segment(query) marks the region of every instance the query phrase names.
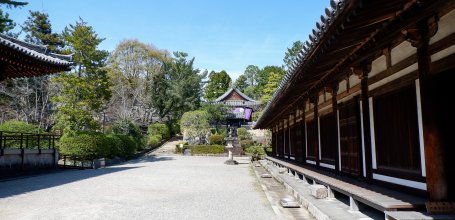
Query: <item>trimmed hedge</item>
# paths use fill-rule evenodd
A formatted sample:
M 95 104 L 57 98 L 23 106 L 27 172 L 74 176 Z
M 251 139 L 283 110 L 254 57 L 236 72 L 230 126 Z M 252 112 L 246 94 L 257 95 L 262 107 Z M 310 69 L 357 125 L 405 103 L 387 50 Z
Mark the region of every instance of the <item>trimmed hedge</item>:
M 149 136 L 157 135 L 161 135 L 162 139 L 169 139 L 171 134 L 170 131 L 169 127 L 165 124 L 161 123 L 153 123 L 155 124 L 151 124 L 148 128 L 148 132 Z
M 116 134 L 115 136 L 119 138 L 121 140 L 121 144 L 122 144 L 120 149 L 121 149 L 119 157 L 128 157 L 134 154 L 138 148 L 137 147 L 138 145 L 134 138 L 128 135 L 122 134 Z
M 20 133 L 41 134 L 47 134 L 41 130 L 38 126 L 21 121 L 15 120 L 9 120 L 0 125 L 0 131 L 18 133 L 16 134 L 8 134 L 11 135 L 20 135 Z M 23 140 L 22 146 L 23 148 L 34 149 L 38 149 L 38 141 L 36 136 L 32 137 L 34 138 L 28 139 L 27 143 Z M 20 140 L 13 140 L 9 139 L 11 140 L 6 140 L 4 147 L 9 148 L 21 148 Z M 49 145 L 49 140 L 42 138 L 39 143 L 42 148 L 47 148 Z
M 252 134 L 248 132 L 249 131 L 245 128 L 238 128 L 237 130 L 237 134 L 241 141 L 242 140 L 251 140 L 252 138 Z
M 177 153 L 183 153 L 185 150 L 190 148 L 190 147 L 187 142 L 184 142 L 183 144 L 183 148 L 180 148 L 180 143 L 176 145 L 175 150 L 174 152 Z
M 194 145 L 192 146 L 191 147 L 191 151 L 192 155 L 205 154 L 220 154 L 224 153 L 224 146 L 220 145 Z
M 254 145 L 254 141 L 250 140 L 241 140 L 240 143 L 242 148 L 247 148 L 253 145 Z
M 255 155 L 255 154 L 260 155 L 266 155 L 266 153 L 264 147 L 259 145 L 255 145 L 253 146 L 252 146 L 245 148 L 245 152 Z
M 32 124 L 29 124 L 25 122 L 16 120 L 8 120 L 1 124 L 0 125 L 0 131 L 16 132 L 23 133 L 41 133 L 44 131 L 43 130 L 36 126 Z
M 146 143 L 145 144 L 146 141 L 139 127 L 131 122 L 125 121 L 117 121 L 112 128 L 112 133 L 116 135 L 125 135 L 130 136 L 135 145 L 134 149 L 143 149 Z M 128 141 L 127 144 L 131 144 Z
M 60 150 L 61 154 L 65 155 L 81 157 L 81 158 L 89 160 L 93 159 L 106 157 L 111 158 L 118 156 L 123 158 L 128 157 L 132 155 L 136 152 L 137 148 L 137 144 L 134 139 L 134 138 L 128 135 L 120 134 L 112 134 L 106 135 L 101 133 L 93 132 L 76 132 L 72 131 L 67 133 L 60 138 Z
M 223 145 L 225 144 L 225 140 L 223 135 L 216 134 L 214 135 L 209 136 L 208 140 L 209 142 L 209 144 L 216 145 Z
M 69 132 L 61 137 L 60 142 L 60 150 L 61 154 L 65 155 L 76 156 L 89 160 L 103 157 L 107 157 L 111 153 L 109 147 L 110 141 L 108 141 L 105 135 L 101 133 L 91 132 Z
M 149 138 L 147 144 L 150 146 L 154 146 L 158 144 L 162 141 L 162 136 L 159 134 L 155 134 L 157 135 L 149 135 Z

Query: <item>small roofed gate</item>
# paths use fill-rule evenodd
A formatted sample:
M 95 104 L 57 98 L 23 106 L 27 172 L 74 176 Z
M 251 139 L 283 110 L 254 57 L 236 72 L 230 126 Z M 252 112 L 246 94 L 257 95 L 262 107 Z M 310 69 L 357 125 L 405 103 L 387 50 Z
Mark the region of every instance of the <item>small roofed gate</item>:
M 341 172 L 349 174 L 355 176 L 361 176 L 361 162 L 362 164 L 361 155 L 361 142 L 359 102 L 356 98 L 350 101 L 339 105 L 339 120 L 340 142 L 341 166 Z

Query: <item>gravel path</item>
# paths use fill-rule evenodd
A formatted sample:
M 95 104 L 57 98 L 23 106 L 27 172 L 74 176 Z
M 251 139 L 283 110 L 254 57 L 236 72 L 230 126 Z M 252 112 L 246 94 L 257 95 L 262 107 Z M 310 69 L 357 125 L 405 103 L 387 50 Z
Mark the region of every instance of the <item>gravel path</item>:
M 197 157 L 159 154 L 155 156 L 145 156 L 137 160 L 117 166 L 95 170 L 83 170 L 67 171 L 15 180 L 0 182 L 0 219 L 154 219 L 273 219 L 277 218 L 259 185 L 246 158 L 235 158 L 242 164 L 235 166 L 230 166 L 223 164 L 226 158 L 218 157 Z

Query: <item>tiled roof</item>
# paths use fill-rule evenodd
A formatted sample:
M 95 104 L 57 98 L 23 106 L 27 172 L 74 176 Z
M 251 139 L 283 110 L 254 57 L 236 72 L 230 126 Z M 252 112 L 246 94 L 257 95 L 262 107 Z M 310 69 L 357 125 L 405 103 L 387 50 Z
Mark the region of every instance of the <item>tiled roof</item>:
M 47 47 L 24 42 L 0 33 L 0 45 L 5 46 L 11 49 L 38 60 L 44 62 L 55 65 L 68 66 L 72 65 L 72 55 L 65 55 L 55 54 L 50 52 Z
M 306 61 L 310 54 L 314 51 L 321 39 L 325 35 L 326 31 L 333 23 L 339 14 L 344 10 L 345 0 L 330 0 L 330 7 L 325 9 L 325 15 L 321 15 L 320 21 L 316 22 L 316 28 L 314 28 L 309 36 L 308 40 L 304 42 L 304 48 L 299 52 L 297 59 L 293 63 L 283 78 L 277 89 L 274 93 L 271 99 L 267 104 L 263 111 L 262 116 L 258 120 L 257 124 L 260 125 L 270 112 L 270 109 L 272 104 L 277 101 L 278 95 L 282 93 L 289 83 L 290 79 L 296 74 L 302 64 Z
M 232 87 L 222 95 L 215 100 L 214 102 L 219 102 L 223 101 L 226 97 L 234 91 L 238 93 L 241 97 L 248 101 L 252 102 L 256 102 L 260 103 L 259 102 L 249 97 L 245 94 L 243 93 L 234 86 Z

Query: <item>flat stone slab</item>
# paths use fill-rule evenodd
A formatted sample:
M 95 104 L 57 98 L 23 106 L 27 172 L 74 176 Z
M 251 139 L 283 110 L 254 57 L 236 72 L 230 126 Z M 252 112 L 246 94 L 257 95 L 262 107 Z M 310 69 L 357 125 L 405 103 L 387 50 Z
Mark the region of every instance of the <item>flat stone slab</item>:
M 228 160 L 224 162 L 224 164 L 231 165 L 238 165 L 238 162 L 234 160 Z
M 430 214 L 421 212 L 411 211 L 386 211 L 385 214 L 387 218 L 385 219 L 404 220 L 413 220 L 417 219 L 424 220 L 444 220 L 455 219 L 455 214 Z
M 284 199 L 280 199 L 280 205 L 285 208 L 300 208 L 300 204 L 298 202 L 291 198 L 282 198 Z
M 316 198 L 321 199 L 326 198 L 328 195 L 328 190 L 325 186 L 317 184 L 313 185 L 311 185 L 308 187 L 310 190 L 312 196 Z
M 261 174 L 260 177 L 263 178 L 272 178 L 272 175 L 267 173 L 265 174 Z

